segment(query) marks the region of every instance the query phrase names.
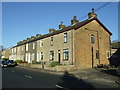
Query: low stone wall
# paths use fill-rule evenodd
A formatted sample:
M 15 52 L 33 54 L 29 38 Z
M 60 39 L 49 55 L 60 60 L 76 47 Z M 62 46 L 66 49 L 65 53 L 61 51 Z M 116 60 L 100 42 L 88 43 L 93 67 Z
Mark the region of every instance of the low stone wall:
M 38 68 L 52 71 L 70 71 L 76 69 L 74 65 L 65 65 L 67 66 L 63 65 L 59 65 L 54 67 L 52 67 L 49 65 L 33 64 L 23 63 L 22 63 L 20 64 L 19 65 L 19 66 L 28 67 L 34 68 Z

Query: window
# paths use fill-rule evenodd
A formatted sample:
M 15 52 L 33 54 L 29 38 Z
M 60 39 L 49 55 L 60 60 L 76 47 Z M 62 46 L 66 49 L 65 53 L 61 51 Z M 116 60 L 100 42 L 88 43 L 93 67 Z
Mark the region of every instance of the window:
M 107 56 L 106 54 L 107 58 L 110 58 L 110 52 L 108 51 L 106 52 Z
M 50 51 L 50 60 L 54 60 L 54 51 Z
M 16 53 L 16 48 L 14 48 L 14 52 Z
M 22 52 L 23 50 L 23 45 L 22 47 Z
M 12 49 L 12 54 L 13 52 L 13 47 Z
M 26 45 L 26 51 L 28 51 L 28 42 Z
M 43 45 L 43 41 L 40 40 L 40 47 L 44 46 Z
M 35 60 L 35 55 L 36 54 L 32 53 L 32 60 Z
M 91 42 L 93 45 L 95 41 L 94 36 L 92 33 L 91 38 Z
M 100 51 L 96 50 L 96 59 L 99 59 L 99 52 Z
M 20 47 L 18 47 L 17 50 L 18 53 L 20 48 Z
M 53 46 L 53 37 L 51 37 L 51 40 L 50 45 Z
M 35 43 L 33 41 L 33 49 L 35 49 Z
M 43 60 L 43 52 L 40 52 L 40 60 Z
M 67 33 L 64 33 L 64 43 L 67 43 L 68 39 L 68 37 Z
M 64 60 L 68 60 L 69 54 L 68 49 L 64 49 L 63 52 L 63 56 L 64 54 L 63 58 Z

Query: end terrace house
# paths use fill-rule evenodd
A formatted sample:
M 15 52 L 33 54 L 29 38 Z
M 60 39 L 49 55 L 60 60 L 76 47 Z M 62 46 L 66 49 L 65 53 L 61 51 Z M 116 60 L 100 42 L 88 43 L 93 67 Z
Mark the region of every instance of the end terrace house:
M 40 62 L 43 61 L 47 64 L 49 64 L 54 61 L 56 61 L 64 65 L 75 65 L 77 69 L 78 68 L 87 68 L 87 67 L 91 68 L 98 65 L 102 64 L 107 65 L 109 64 L 109 60 L 108 59 L 110 55 L 110 37 L 112 34 L 100 21 L 97 17 L 98 16 L 94 13 L 94 9 L 93 8 L 91 13 L 90 11 L 88 14 L 88 19 L 83 21 L 78 21 L 76 16 L 75 15 L 71 21 L 71 25 L 69 26 L 64 25 L 62 21 L 60 25 L 59 26 L 59 30 L 51 29 L 49 29 L 49 33 L 44 35 L 41 35 L 39 34 L 34 37 L 28 38 L 26 40 L 19 42 L 18 43 L 15 47 L 22 47 L 23 45 L 24 51 L 23 53 L 21 48 L 16 54 L 17 56 L 15 57 L 20 57 L 18 58 L 24 61 L 27 61 L 28 63 L 32 63 L 33 60 L 36 60 L 36 62 Z M 19 56 L 18 54 L 19 52 Z

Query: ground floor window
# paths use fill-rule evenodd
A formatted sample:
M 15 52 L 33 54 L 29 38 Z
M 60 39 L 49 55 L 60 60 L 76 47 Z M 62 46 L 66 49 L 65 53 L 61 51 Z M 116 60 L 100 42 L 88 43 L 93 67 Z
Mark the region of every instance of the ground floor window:
M 110 51 L 106 51 L 106 54 L 107 58 L 110 58 Z
M 100 51 L 96 50 L 96 59 L 99 59 L 99 52 Z
M 54 51 L 50 51 L 50 60 L 54 60 Z
M 40 52 L 40 60 L 43 60 L 43 52 Z
M 36 54 L 32 53 L 32 60 L 35 60 L 35 55 Z
M 69 54 L 69 53 L 68 49 L 64 49 L 63 52 L 63 58 L 64 60 L 68 60 Z

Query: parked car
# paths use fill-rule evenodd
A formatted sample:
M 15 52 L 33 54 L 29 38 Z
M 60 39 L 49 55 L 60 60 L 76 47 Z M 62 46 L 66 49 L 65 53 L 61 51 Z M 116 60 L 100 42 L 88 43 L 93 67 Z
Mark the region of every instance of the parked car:
M 14 67 L 18 65 L 15 61 L 14 63 L 14 60 L 7 60 L 8 64 L 8 66 L 10 66 Z
M 2 68 L 7 67 L 8 67 L 8 62 L 5 60 L 0 60 L 0 65 Z
M 119 76 L 120 74 L 120 65 L 116 70 L 116 71 L 118 74 Z

